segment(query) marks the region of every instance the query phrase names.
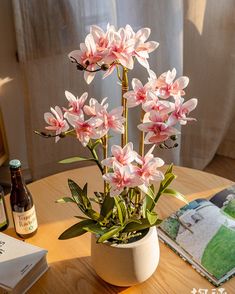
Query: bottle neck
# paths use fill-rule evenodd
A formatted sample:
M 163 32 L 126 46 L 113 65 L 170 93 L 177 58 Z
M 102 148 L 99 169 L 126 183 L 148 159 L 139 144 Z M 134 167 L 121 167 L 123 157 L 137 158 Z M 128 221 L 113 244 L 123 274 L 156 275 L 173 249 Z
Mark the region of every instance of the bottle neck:
M 21 169 L 11 169 L 10 172 L 11 172 L 11 176 L 12 188 L 21 188 L 25 186 L 25 184 L 24 180 L 22 176 Z

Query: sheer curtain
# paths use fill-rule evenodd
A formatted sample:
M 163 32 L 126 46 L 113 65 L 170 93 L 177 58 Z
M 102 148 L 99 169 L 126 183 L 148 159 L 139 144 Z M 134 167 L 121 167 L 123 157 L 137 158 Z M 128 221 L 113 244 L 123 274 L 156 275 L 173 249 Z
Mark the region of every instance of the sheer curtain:
M 108 96 L 111 108 L 118 105 L 120 100 L 120 89 L 115 74 L 104 80 L 98 75 L 88 88 L 81 73 L 76 71 L 75 67 L 70 64 L 67 55 L 70 51 L 77 49 L 89 30 L 89 25 L 96 24 L 104 28 L 110 23 L 116 26 L 123 26 L 128 23 L 136 30 L 142 27 L 150 27 L 152 31 L 150 39 L 158 41 L 161 45 L 150 57 L 151 68 L 158 74 L 175 67 L 179 76 L 183 74 L 189 76 L 191 81 L 187 93 L 187 99 L 194 97 L 199 98 L 199 105 L 193 116 L 197 118 L 198 122 L 189 124 L 182 129 L 182 141 L 179 148 L 172 151 L 163 151 L 158 149 L 157 153 L 166 161 L 202 169 L 213 157 L 217 151 L 225 155 L 235 156 L 235 125 L 234 121 L 235 113 L 235 82 L 234 49 L 235 45 L 234 30 L 235 0 L 219 1 L 207 0 L 131 0 L 127 1 L 121 0 L 48 0 L 36 1 L 13 0 L 14 13 L 19 57 L 25 79 L 25 113 L 27 125 L 27 142 L 29 153 L 29 164 L 33 172 L 34 179 L 72 166 L 63 166 L 56 164 L 58 160 L 74 155 L 84 155 L 84 150 L 79 143 L 71 139 L 60 140 L 56 145 L 50 140 L 45 140 L 33 134 L 34 129 L 44 129 L 43 113 L 49 110 L 49 106 L 66 105 L 64 94 L 65 89 L 79 96 L 86 90 L 90 96 L 99 99 Z M 136 123 L 140 114 L 135 110 L 130 110 L 130 139 L 136 143 L 138 135 Z M 137 64 L 130 74 L 130 78 L 135 77 L 145 83 L 147 79 L 147 71 Z
M 204 168 L 211 160 L 216 152 L 228 156 L 235 158 L 235 36 L 235 26 L 234 22 L 235 8 L 235 0 L 230 0 L 224 1 L 202 0 L 196 1 L 184 1 L 184 74 L 189 76 L 191 80 L 190 86 L 187 92 L 189 96 L 196 95 L 199 99 L 199 104 L 194 114 L 198 121 L 184 129 L 182 136 L 181 153 L 181 164 L 198 168 Z

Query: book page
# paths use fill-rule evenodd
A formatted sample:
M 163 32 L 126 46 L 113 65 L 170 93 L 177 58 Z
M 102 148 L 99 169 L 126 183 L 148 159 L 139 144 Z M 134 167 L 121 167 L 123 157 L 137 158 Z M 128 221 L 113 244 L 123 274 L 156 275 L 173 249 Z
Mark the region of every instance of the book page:
M 215 194 L 210 200 L 213 204 L 220 208 L 223 213 L 226 214 L 227 217 L 235 219 L 235 185 L 233 185 Z
M 191 202 L 179 210 L 163 221 L 160 227 L 173 241 L 190 255 L 193 260 L 194 260 L 203 267 L 218 280 L 222 278 L 227 273 L 235 269 L 235 220 L 229 217 L 218 207 L 206 199 L 198 199 Z

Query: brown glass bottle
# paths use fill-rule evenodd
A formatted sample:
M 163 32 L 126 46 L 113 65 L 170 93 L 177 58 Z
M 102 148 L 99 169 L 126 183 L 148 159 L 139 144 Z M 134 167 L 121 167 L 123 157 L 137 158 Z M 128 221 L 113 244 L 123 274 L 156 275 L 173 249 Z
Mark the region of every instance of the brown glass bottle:
M 3 231 L 8 227 L 9 223 L 8 217 L 5 204 L 4 196 L 4 192 L 2 187 L 0 185 L 0 231 Z
M 21 162 L 16 159 L 10 161 L 9 165 L 11 174 L 11 183 L 12 183 L 10 195 L 10 200 L 12 212 L 13 219 L 16 233 L 22 238 L 28 238 L 32 236 L 36 233 L 38 227 L 36 214 L 32 196 L 25 184 L 21 171 Z

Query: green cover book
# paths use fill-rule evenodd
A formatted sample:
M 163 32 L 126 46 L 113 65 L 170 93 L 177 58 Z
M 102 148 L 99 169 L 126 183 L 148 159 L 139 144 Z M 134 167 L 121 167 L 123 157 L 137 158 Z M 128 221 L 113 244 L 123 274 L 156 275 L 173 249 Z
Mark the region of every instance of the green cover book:
M 158 229 L 160 239 L 185 260 L 187 261 L 198 271 L 212 283 L 217 287 L 232 277 L 235 273 L 235 185 L 223 190 L 214 195 L 210 200 L 204 199 L 196 199 L 180 209 L 171 215 L 162 222 Z

